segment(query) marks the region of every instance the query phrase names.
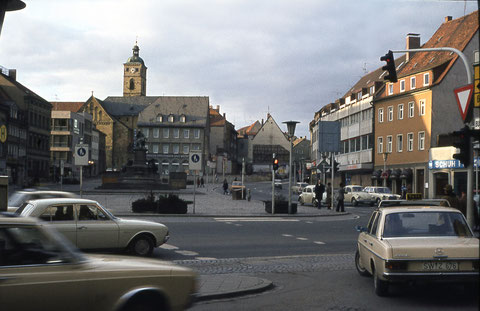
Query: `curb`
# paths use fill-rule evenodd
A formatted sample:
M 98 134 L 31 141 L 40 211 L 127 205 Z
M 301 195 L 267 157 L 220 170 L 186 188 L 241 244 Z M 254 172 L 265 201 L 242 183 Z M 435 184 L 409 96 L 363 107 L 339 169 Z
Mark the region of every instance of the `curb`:
M 115 211 L 114 215 L 118 217 L 240 217 L 238 218 L 245 217 L 262 217 L 260 218 L 267 217 L 327 217 L 348 215 L 352 213 L 346 212 L 341 212 L 334 214 L 327 214 L 323 215 L 315 214 L 300 214 L 302 215 L 296 214 L 270 214 L 266 213 L 265 215 L 255 214 L 254 215 L 248 214 L 241 215 L 237 214 L 236 215 L 226 214 L 159 214 L 153 213 L 155 214 L 147 213 L 116 213 Z
M 198 294 L 196 298 L 197 303 L 198 302 L 212 300 L 220 299 L 237 297 L 251 294 L 260 293 L 274 288 L 275 286 L 272 281 L 266 279 L 260 278 L 255 277 L 241 276 L 241 278 L 246 279 L 255 279 L 261 281 L 261 284 L 254 286 L 252 286 L 246 289 L 234 290 L 230 291 L 213 293 L 209 294 Z

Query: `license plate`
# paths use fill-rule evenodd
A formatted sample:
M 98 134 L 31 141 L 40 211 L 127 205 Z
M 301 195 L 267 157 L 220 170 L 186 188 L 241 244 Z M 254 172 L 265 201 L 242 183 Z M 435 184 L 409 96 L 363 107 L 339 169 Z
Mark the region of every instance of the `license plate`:
M 423 265 L 423 270 L 426 271 L 456 271 L 459 269 L 458 262 L 445 261 L 441 261 L 435 262 L 437 261 L 433 262 L 424 262 Z

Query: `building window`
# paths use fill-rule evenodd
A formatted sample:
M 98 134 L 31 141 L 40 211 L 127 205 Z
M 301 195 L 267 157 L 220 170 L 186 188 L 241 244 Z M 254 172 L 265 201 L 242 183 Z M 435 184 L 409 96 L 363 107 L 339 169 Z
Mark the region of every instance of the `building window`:
M 199 139 L 200 137 L 200 129 L 194 129 L 194 137 L 195 139 Z
M 393 93 L 393 84 L 388 84 L 388 95 L 392 95 Z
M 180 130 L 178 128 L 174 128 L 173 131 L 173 138 L 179 138 L 180 135 L 179 134 Z
M 398 114 L 397 116 L 399 120 L 402 120 L 404 115 L 404 106 L 403 104 L 399 104 L 398 107 Z
M 183 133 L 183 137 L 187 139 L 189 138 L 189 129 L 184 129 Z
M 149 138 L 149 128 L 142 128 L 142 132 L 145 138 Z
M 169 145 L 167 144 L 165 144 L 161 147 L 163 147 L 163 154 L 168 154 L 169 152 Z
M 425 131 L 424 133 L 423 131 L 418 133 L 418 150 L 424 150 L 425 148 Z
M 409 151 L 413 151 L 413 133 L 408 133 L 407 136 L 407 150 Z
M 180 122 L 185 123 L 186 121 L 186 116 L 185 115 L 181 115 L 180 120 Z
M 200 144 L 193 144 L 192 146 L 192 150 L 198 151 L 199 149 L 200 151 Z
M 425 115 L 425 100 L 420 100 L 419 103 L 419 115 L 421 116 Z
M 375 90 L 374 86 L 371 86 L 369 89 L 369 94 L 372 95 L 374 94 L 374 88 Z
M 398 134 L 397 137 L 397 152 L 403 152 L 403 136 L 402 134 Z
M 159 128 L 153 128 L 153 138 L 159 138 Z
M 158 153 L 159 149 L 159 145 L 157 144 L 152 144 L 152 152 L 156 154 Z
M 429 84 L 429 73 L 425 73 L 424 76 L 424 86 L 428 86 Z
M 362 98 L 362 92 L 358 92 L 357 95 L 357 99 L 359 102 Z
M 174 116 L 173 115 L 169 115 L 168 118 L 168 122 L 173 123 L 174 121 Z
M 394 116 L 393 110 L 393 106 L 389 106 L 388 109 L 388 121 L 393 121 L 393 114 Z
M 400 80 L 400 92 L 404 92 L 405 90 L 405 80 Z
M 379 153 L 383 153 L 383 137 L 378 137 L 377 140 L 377 152 Z
M 156 118 L 156 121 L 159 122 L 163 122 L 163 116 L 160 114 L 158 114 Z
M 164 128 L 163 131 L 163 138 L 169 138 L 169 130 L 168 128 Z
M 179 146 L 178 144 L 174 144 L 173 147 L 173 153 L 175 154 L 179 154 Z
M 410 87 L 411 89 L 415 89 L 416 87 L 416 77 L 411 77 L 410 82 Z
M 185 154 L 189 154 L 189 146 L 188 144 L 184 144 L 183 147 L 183 153 Z
M 379 123 L 383 123 L 383 108 L 379 108 L 378 113 L 378 119 Z
M 392 147 L 393 143 L 393 137 L 390 135 L 386 137 L 386 152 L 391 153 L 392 153 L 393 145 Z
M 409 102 L 409 118 L 413 118 L 414 116 L 414 104 L 416 103 L 412 102 Z

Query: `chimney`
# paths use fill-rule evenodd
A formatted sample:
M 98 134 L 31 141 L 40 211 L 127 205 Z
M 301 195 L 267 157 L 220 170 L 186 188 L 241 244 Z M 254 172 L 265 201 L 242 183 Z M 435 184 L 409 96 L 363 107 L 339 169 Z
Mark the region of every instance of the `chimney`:
M 445 22 L 448 22 L 452 20 L 452 16 L 446 16 L 445 18 Z
M 223 117 L 226 121 L 226 113 L 223 113 Z
M 16 69 L 9 69 L 8 72 L 8 76 L 15 81 L 16 81 L 16 76 L 17 74 Z
M 420 36 L 419 34 L 409 33 L 406 38 L 406 49 L 419 49 L 420 47 Z M 414 52 L 407 52 L 406 55 L 406 61 L 407 63 L 412 56 L 416 53 Z
M 216 111 L 219 112 L 220 106 L 221 105 L 217 105 L 216 107 Z

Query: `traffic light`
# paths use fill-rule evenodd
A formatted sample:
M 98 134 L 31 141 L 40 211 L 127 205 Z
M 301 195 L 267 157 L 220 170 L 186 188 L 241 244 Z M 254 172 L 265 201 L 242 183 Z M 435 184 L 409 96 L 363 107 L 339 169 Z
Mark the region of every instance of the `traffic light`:
M 274 157 L 276 158 L 273 158 L 273 169 L 274 171 L 278 170 L 279 166 L 279 162 L 278 158 Z
M 452 158 L 459 160 L 465 167 L 469 166 L 471 160 L 470 156 L 471 152 L 470 146 L 471 148 L 470 139 L 471 135 L 471 131 L 468 126 L 464 126 L 461 130 L 452 132 L 453 140 L 453 146 L 461 150 L 454 154 Z
M 388 71 L 388 74 L 384 76 L 384 80 L 388 80 L 391 82 L 397 82 L 397 76 L 395 64 L 393 56 L 393 52 L 389 49 L 388 53 L 381 57 L 380 60 L 386 62 L 386 65 L 382 67 L 382 70 L 384 70 Z
M 334 161 L 334 172 L 338 172 L 339 170 L 340 163 L 336 161 Z

